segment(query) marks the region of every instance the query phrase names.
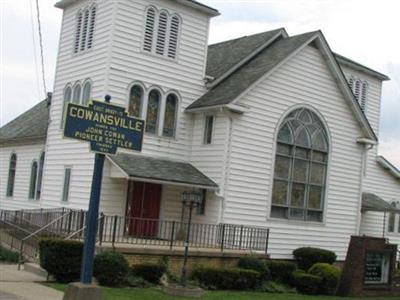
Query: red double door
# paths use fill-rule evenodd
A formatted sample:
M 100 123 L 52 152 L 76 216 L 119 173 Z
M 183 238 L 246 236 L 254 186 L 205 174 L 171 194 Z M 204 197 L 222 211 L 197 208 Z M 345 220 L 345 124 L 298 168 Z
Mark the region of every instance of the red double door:
M 146 238 L 147 237 L 155 237 L 158 232 L 158 222 L 160 210 L 161 194 L 161 185 L 157 184 L 133 181 L 129 181 L 127 203 L 127 231 L 129 235 Z

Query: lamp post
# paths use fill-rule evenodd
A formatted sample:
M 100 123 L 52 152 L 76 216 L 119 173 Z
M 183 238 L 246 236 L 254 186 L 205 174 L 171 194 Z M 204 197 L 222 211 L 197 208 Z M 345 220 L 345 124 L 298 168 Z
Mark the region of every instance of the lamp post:
M 183 208 L 188 205 L 189 209 L 189 217 L 187 226 L 187 230 L 185 242 L 185 248 L 183 265 L 181 273 L 181 284 L 182 286 L 186 286 L 187 282 L 187 261 L 189 248 L 190 234 L 191 222 L 192 216 L 192 212 L 194 207 L 198 207 L 200 205 L 202 197 L 202 193 L 201 192 L 191 191 L 184 191 L 182 194 L 182 202 Z

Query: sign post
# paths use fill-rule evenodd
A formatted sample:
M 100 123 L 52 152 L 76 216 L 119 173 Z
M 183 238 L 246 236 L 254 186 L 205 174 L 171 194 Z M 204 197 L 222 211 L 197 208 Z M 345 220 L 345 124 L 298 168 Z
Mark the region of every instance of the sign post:
M 87 141 L 90 141 L 90 150 L 96 153 L 95 158 L 89 206 L 87 217 L 80 280 L 80 284 L 71 284 L 68 288 L 64 298 L 73 300 L 82 299 L 97 299 L 102 298 L 100 290 L 95 288 L 91 285 L 92 281 L 98 216 L 99 212 L 100 197 L 105 154 L 111 155 L 116 154 L 118 148 L 124 148 L 139 151 L 141 151 L 143 138 L 144 125 L 144 121 L 139 119 L 128 116 L 124 108 L 110 104 L 111 96 L 105 95 L 105 102 L 93 101 L 87 107 L 71 103 L 68 104 L 66 114 L 64 129 L 64 137 Z

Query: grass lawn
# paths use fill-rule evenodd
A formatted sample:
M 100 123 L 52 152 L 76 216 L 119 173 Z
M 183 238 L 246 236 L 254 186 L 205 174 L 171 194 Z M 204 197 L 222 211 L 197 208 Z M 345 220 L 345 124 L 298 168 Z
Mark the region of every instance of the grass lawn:
M 340 297 L 318 296 L 311 296 L 296 294 L 275 294 L 267 293 L 228 291 L 208 291 L 202 299 L 207 300 L 262 300 L 339 300 L 362 299 L 360 298 L 346 298 Z M 145 289 L 139 288 L 103 288 L 103 290 L 106 300 L 130 300 L 134 299 L 147 300 L 154 300 L 191 299 L 193 298 L 179 298 L 166 295 L 156 288 L 149 288 Z M 46 285 L 53 288 L 64 292 L 66 288 L 66 284 L 50 283 L 46 283 Z M 373 300 L 394 299 L 396 298 L 368 298 L 368 300 Z

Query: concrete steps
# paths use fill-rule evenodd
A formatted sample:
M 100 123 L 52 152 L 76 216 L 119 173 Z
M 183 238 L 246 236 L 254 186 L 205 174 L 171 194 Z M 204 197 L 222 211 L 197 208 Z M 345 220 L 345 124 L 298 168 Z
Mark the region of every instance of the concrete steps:
M 46 270 L 42 269 L 39 264 L 29 262 L 25 262 L 27 263 L 24 263 L 24 270 L 33 274 L 46 278 L 48 278 L 48 274 Z

